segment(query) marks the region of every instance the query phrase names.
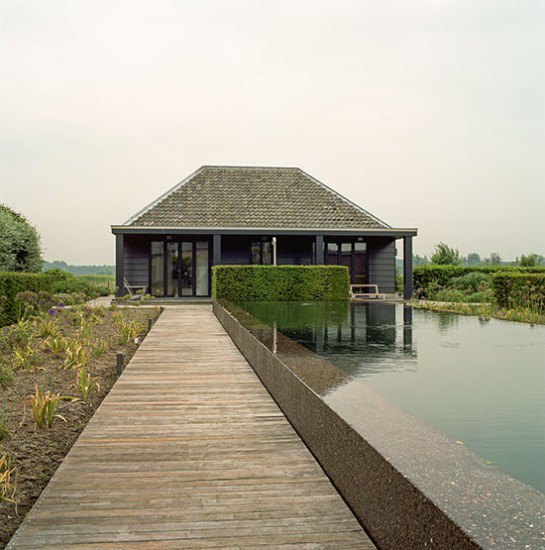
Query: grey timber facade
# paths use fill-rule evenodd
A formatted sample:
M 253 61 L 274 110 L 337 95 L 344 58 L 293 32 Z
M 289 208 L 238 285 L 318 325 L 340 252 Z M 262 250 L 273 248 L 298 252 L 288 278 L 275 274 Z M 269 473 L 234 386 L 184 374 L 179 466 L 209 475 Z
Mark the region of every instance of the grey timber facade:
M 155 297 L 190 298 L 211 296 L 211 266 L 218 265 L 272 264 L 275 256 L 277 265 L 300 265 L 331 264 L 346 265 L 349 269 L 352 284 L 378 284 L 380 292 L 391 293 L 395 291 L 395 270 L 396 240 L 403 240 L 404 253 L 405 297 L 410 298 L 412 277 L 412 239 L 418 231 L 413 228 L 393 228 L 298 168 L 203 166 L 124 223 L 111 226 L 116 239 L 116 283 L 120 294 L 124 294 L 127 286 L 144 288 Z

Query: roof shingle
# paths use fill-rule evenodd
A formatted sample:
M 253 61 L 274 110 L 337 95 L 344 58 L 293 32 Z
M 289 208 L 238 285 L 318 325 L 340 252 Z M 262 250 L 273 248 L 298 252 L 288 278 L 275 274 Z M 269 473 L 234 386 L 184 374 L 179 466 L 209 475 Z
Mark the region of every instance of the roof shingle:
M 152 227 L 214 228 L 345 229 L 390 228 L 386 224 L 297 168 L 234 167 L 214 166 L 203 166 L 192 175 L 123 224 L 129 226 Z

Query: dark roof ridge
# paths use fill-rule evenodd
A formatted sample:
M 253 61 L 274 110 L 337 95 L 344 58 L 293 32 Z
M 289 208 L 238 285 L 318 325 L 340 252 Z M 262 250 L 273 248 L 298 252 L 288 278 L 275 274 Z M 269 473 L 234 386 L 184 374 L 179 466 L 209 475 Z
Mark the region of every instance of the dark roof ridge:
M 261 170 L 259 169 L 266 170 L 302 170 L 296 166 L 280 166 L 246 165 L 203 165 L 199 168 L 211 168 L 232 169 L 230 168 L 237 169 L 252 169 L 257 170 L 255 169 Z

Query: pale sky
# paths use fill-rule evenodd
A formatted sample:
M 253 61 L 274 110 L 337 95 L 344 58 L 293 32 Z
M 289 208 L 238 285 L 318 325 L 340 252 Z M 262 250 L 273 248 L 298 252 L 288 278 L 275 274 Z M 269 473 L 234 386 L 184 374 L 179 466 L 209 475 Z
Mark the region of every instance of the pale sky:
M 0 0 L 0 201 L 26 215 L 42 234 L 45 259 L 61 259 L 75 264 L 114 263 L 114 240 L 109 226 L 123 221 L 203 164 L 298 166 L 393 226 L 419 228 L 414 253 L 429 254 L 439 240 L 455 246 L 464 254 L 475 251 L 484 256 L 495 250 L 506 260 L 534 251 L 545 255 L 545 3 L 540 0 L 419 1 L 223 0 L 84 1 L 76 0 Z

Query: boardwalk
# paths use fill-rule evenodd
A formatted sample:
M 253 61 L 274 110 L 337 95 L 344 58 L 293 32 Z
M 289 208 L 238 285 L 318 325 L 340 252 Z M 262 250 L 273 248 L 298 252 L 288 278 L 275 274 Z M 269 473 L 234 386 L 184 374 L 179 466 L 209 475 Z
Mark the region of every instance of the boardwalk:
M 286 546 L 297 544 L 299 548 L 374 548 L 361 527 L 214 316 L 209 306 L 168 307 L 98 410 L 7 548 L 37 548 L 148 549 Z

